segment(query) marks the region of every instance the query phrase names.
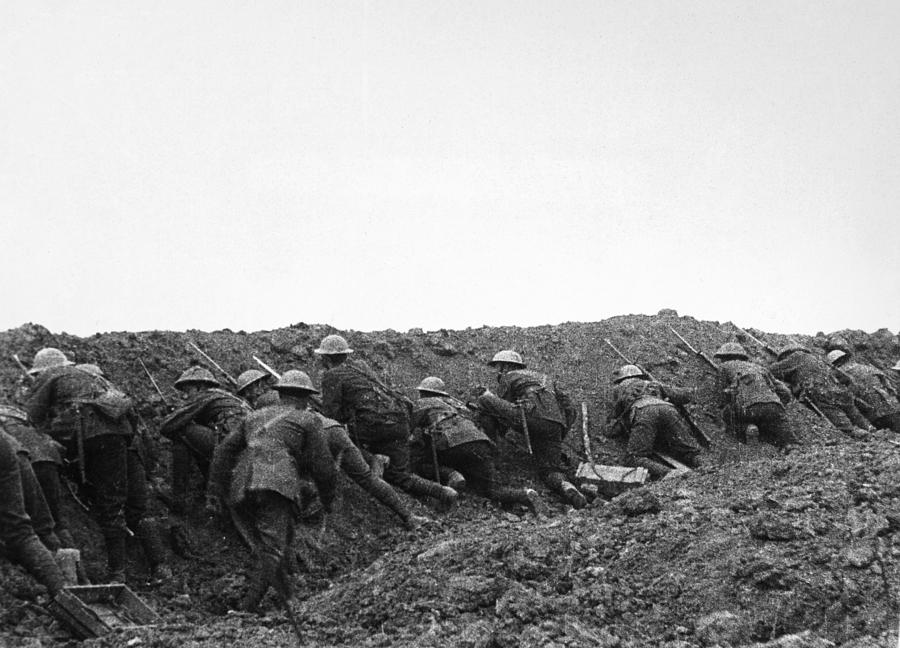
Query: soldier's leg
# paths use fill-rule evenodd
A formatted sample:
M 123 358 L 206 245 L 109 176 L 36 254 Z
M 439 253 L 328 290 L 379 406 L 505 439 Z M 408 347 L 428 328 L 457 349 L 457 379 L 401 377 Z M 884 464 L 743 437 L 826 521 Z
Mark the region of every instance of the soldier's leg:
M 846 434 L 851 435 L 854 431 L 856 426 L 851 421 L 844 410 L 838 405 L 823 401 L 814 401 L 815 404 L 830 423 L 837 429 Z
M 166 553 L 162 521 L 154 517 L 147 517 L 150 495 L 144 463 L 139 453 L 133 447 L 127 450 L 127 492 L 125 514 L 128 527 L 134 531 L 136 538 L 140 543 L 149 566 L 151 578 L 171 578 L 171 571 L 166 565 Z
M 748 408 L 751 419 L 759 428 L 762 438 L 779 448 L 784 448 L 790 445 L 796 445 L 798 441 L 791 428 L 784 408 L 779 403 L 759 403 Z
M 552 490 L 562 496 L 564 501 L 576 508 L 583 508 L 587 503 L 587 499 L 575 485 L 567 480 L 562 468 L 562 443 L 564 428 L 561 424 L 541 419 L 532 419 L 528 421 L 532 448 L 539 475 L 543 482 Z
M 31 525 L 41 542 L 51 551 L 55 551 L 61 547 L 61 543 L 54 530 L 55 523 L 42 490 L 28 458 L 21 455 L 17 455 L 23 495 L 26 510 L 31 520 Z
M 125 540 L 126 534 L 125 507 L 127 496 L 127 437 L 120 435 L 103 435 L 85 440 L 85 462 L 86 474 L 93 496 L 93 513 L 104 536 L 108 562 L 108 578 L 115 582 L 124 582 L 125 560 Z
M 172 505 L 173 513 L 180 515 L 186 514 L 187 510 L 189 482 L 193 462 L 191 450 L 181 440 L 174 440 L 172 444 Z
M 850 421 L 854 426 L 863 430 L 868 430 L 874 427 L 870 421 L 861 413 L 855 404 L 852 399 L 848 399 L 844 404 L 842 408 Z
M 41 488 L 54 523 L 54 531 L 63 547 L 74 548 L 74 541 L 68 527 L 68 520 L 61 506 L 62 486 L 59 465 L 50 461 L 32 462 L 32 468 Z
M 658 429 L 663 431 L 665 444 L 674 457 L 690 467 L 699 467 L 700 448 L 694 443 L 687 423 L 674 407 L 662 406 L 658 412 Z
M 20 564 L 40 582 L 54 595 L 60 591 L 64 585 L 64 578 L 48 549 L 38 539 L 31 525 L 31 521 L 25 509 L 20 472 L 16 454 L 9 444 L 0 442 L 0 538 L 3 542 L 9 557 Z
M 407 527 L 411 520 L 411 514 L 399 495 L 388 483 L 374 475 L 360 450 L 353 444 L 346 432 L 329 430 L 330 435 L 339 435 L 339 453 L 341 469 L 357 484 L 398 515 Z
M 900 412 L 896 412 L 876 418 L 873 422 L 878 429 L 888 429 L 900 433 Z
M 290 584 L 286 576 L 286 558 L 293 532 L 295 510 L 293 502 L 275 492 L 261 491 L 254 494 L 253 527 L 258 538 L 256 579 L 244 599 L 241 606 L 243 610 L 252 611 L 257 607 L 269 586 L 275 587 L 278 594 L 286 600 L 291 596 Z
M 632 424 L 630 430 L 626 451 L 626 461 L 632 465 L 646 468 L 653 479 L 660 479 L 669 473 L 671 469 L 663 464 L 654 460 L 651 456 L 655 450 L 657 434 L 657 420 L 654 411 L 656 407 L 643 407 L 635 410 Z

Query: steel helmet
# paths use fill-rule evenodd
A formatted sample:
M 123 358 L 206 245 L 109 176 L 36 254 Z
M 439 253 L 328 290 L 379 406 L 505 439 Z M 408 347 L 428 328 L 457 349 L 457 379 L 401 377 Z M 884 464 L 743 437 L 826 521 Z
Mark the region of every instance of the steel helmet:
M 99 377 L 106 377 L 99 366 L 95 364 L 89 363 L 79 364 L 75 365 L 76 368 L 86 372 L 94 376 Z
M 69 366 L 75 364 L 69 360 L 63 352 L 58 349 L 50 347 L 46 347 L 38 351 L 33 358 L 32 368 L 27 372 L 31 375 L 35 375 L 40 373 L 49 368 L 60 366 Z
M 849 354 L 842 350 L 838 349 L 834 349 L 826 354 L 826 358 L 830 365 L 835 365 L 840 359 L 848 357 Z
M 220 386 L 220 383 L 215 379 L 210 371 L 200 366 L 191 366 L 183 372 L 175 382 L 174 385 L 177 389 L 189 384 L 198 384 L 212 386 Z
M 640 367 L 630 364 L 621 367 L 613 372 L 613 383 L 618 383 L 628 378 L 636 377 L 647 378 L 645 372 Z
M 266 378 L 268 374 L 255 369 L 250 369 L 243 372 L 236 378 L 236 391 L 239 395 L 244 390 L 257 382 Z
M 321 342 L 319 348 L 314 350 L 314 353 L 320 355 L 340 355 L 353 353 L 353 349 L 350 348 L 346 339 L 341 336 L 336 334 L 332 334 L 325 337 Z
M 804 345 L 796 342 L 790 342 L 779 350 L 777 358 L 782 359 L 795 352 L 810 352 Z
M 274 385 L 274 389 L 278 390 L 295 391 L 301 391 L 314 394 L 321 393 L 314 387 L 309 375 L 302 371 L 293 369 L 285 372 L 279 381 Z
M 734 342 L 727 342 L 720 346 L 720 348 L 715 352 L 714 357 L 729 357 L 727 356 L 737 357 L 745 360 L 749 358 L 744 348 L 740 343 Z
M 524 368 L 526 365 L 523 361 L 522 356 L 518 353 L 512 350 L 501 350 L 494 355 L 492 359 L 488 363 L 489 366 L 494 366 L 499 363 L 504 362 L 502 363 L 514 364 Z
M 438 377 L 431 376 L 423 379 L 416 389 L 419 391 L 433 393 L 446 396 L 449 395 L 446 391 L 444 381 Z

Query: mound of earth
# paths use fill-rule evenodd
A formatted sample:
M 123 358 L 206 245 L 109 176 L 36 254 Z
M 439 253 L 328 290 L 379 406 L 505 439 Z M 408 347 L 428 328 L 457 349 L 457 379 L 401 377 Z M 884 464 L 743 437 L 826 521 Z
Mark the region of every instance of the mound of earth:
M 558 376 L 575 401 L 587 403 L 591 444 L 598 463 L 616 463 L 623 448 L 599 435 L 609 404 L 609 376 L 622 362 L 602 340 L 606 339 L 662 381 L 697 388 L 697 403 L 688 409 L 713 440 L 702 469 L 572 511 L 537 486 L 549 504 L 548 516 L 535 519 L 521 510 L 503 510 L 474 495 L 464 497 L 458 509 L 445 516 L 408 497 L 411 507 L 436 520 L 416 533 L 403 532 L 389 513 L 344 479 L 336 512 L 323 521 L 301 525 L 297 548 L 307 564 L 296 582 L 295 609 L 306 646 L 670 646 L 885 646 L 897 642 L 900 472 L 898 440 L 881 431 L 862 441 L 845 438 L 794 402 L 787 409 L 805 445 L 784 457 L 767 446 L 744 446 L 721 432 L 711 371 L 679 342 L 669 326 L 710 356 L 721 343 L 737 339 L 761 362 L 769 358 L 730 323 L 703 322 L 666 311 L 654 316 L 622 316 L 600 322 L 538 327 L 368 333 L 343 331 L 353 348 L 391 383 L 415 395 L 414 388 L 425 375 L 440 375 L 454 395 L 465 397 L 474 385 L 490 386 L 495 375 L 484 363 L 502 347 L 520 350 L 530 366 Z M 247 554 L 231 531 L 204 518 L 199 500 L 184 523 L 192 550 L 189 558 L 172 557 L 175 578 L 153 588 L 142 581 L 146 569 L 135 547 L 128 583 L 165 618 L 162 626 L 118 632 L 85 644 L 147 646 L 291 645 L 297 641 L 284 613 L 268 598 L 264 616 L 231 613 L 243 589 Z M 159 401 L 141 367 L 142 360 L 172 403 L 174 378 L 197 357 L 187 344 L 193 341 L 233 375 L 255 366 L 254 354 L 279 370 L 304 368 L 317 384 L 321 374 L 312 351 L 332 327 L 298 324 L 289 328 L 251 333 L 223 331 L 112 333 L 80 338 L 30 325 L 0 333 L 0 352 L 29 360 L 39 348 L 56 345 L 76 361 L 98 363 L 112 380 L 144 403 L 148 418 Z M 20 570 L 0 558 L 0 642 L 12 646 L 55 645 L 71 641 L 42 610 L 43 590 Z M 776 348 L 792 338 L 820 348 L 840 337 L 841 344 L 878 366 L 891 366 L 900 353 L 896 337 L 889 332 L 842 331 L 830 336 L 777 335 L 748 330 Z M 99 579 L 103 572 L 102 542 L 95 526 L 73 500 L 67 502 L 76 541 L 83 547 L 90 576 Z M 536 484 L 525 453 L 515 439 L 501 441 L 501 476 L 512 484 Z M 158 438 L 155 514 L 166 515 L 167 440 Z M 10 399 L 17 397 L 23 378 L 11 361 L 0 368 L 0 384 Z M 570 468 L 585 457 L 579 434 L 565 440 Z

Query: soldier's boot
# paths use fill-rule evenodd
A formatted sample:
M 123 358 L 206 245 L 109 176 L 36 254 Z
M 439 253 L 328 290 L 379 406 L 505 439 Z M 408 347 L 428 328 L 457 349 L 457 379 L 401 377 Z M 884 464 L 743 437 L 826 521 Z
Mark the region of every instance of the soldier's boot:
M 458 501 L 458 492 L 454 489 L 448 486 L 438 486 L 441 490 L 440 494 L 438 498 L 440 503 L 441 511 L 444 512 L 448 512 L 454 508 Z
M 150 569 L 150 577 L 152 581 L 161 582 L 172 578 L 172 570 L 166 563 L 166 552 L 159 518 L 144 518 L 137 524 L 137 533 Z
M 366 485 L 366 489 L 379 501 L 394 512 L 403 522 L 407 528 L 415 528 L 412 523 L 413 517 L 397 491 L 386 482 L 384 480 L 376 478 Z
M 269 587 L 269 578 L 264 569 L 256 569 L 251 575 L 248 589 L 242 598 L 239 607 L 241 611 L 250 612 L 256 612 Z
M 450 470 L 448 472 L 446 485 L 458 492 L 466 487 L 466 479 L 461 473 L 455 470 Z
M 11 552 L 15 559 L 46 588 L 53 597 L 62 590 L 65 585 L 65 579 L 51 552 L 33 535 L 21 545 Z
M 648 470 L 651 479 L 661 479 L 673 470 L 661 463 L 647 457 L 632 457 L 631 462 L 637 467 L 642 467 Z
M 105 541 L 107 557 L 107 572 L 106 581 L 109 583 L 125 583 L 126 541 L 125 535 L 120 534 L 109 534 L 104 537 Z
M 537 492 L 533 489 L 527 488 L 495 487 L 490 494 L 490 498 L 503 504 L 519 504 L 527 506 L 535 516 L 545 513 L 545 507 Z
M 564 480 L 561 484 L 562 493 L 565 499 L 570 505 L 577 509 L 584 508 L 587 504 L 587 499 L 573 483 Z
M 388 456 L 380 454 L 372 454 L 370 460 L 370 468 L 372 472 L 378 479 L 382 479 L 386 468 L 390 465 L 390 459 Z

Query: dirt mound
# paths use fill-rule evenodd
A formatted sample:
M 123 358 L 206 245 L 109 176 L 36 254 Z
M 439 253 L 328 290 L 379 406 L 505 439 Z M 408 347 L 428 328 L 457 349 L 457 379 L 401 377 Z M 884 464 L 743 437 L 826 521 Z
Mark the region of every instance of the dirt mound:
M 474 384 L 490 386 L 495 376 L 485 363 L 500 348 L 516 348 L 532 367 L 556 375 L 575 400 L 589 406 L 593 450 L 599 462 L 615 463 L 623 448 L 598 434 L 609 404 L 609 374 L 622 362 L 604 342 L 605 338 L 664 382 L 697 387 L 697 402 L 689 410 L 714 441 L 703 469 L 575 512 L 552 502 L 549 517 L 535 520 L 518 511 L 503 511 L 476 496 L 465 497 L 459 509 L 416 534 L 402 532 L 388 512 L 344 480 L 338 510 L 324 525 L 303 527 L 298 545 L 311 564 L 298 583 L 297 605 L 308 645 L 525 646 L 649 646 L 740 645 L 776 641 L 792 645 L 887 645 L 898 607 L 896 530 L 900 529 L 900 464 L 891 436 L 878 433 L 865 442 L 845 440 L 800 405 L 790 404 L 789 416 L 807 445 L 783 458 L 766 446 L 743 446 L 720 432 L 711 372 L 678 341 L 670 326 L 710 356 L 722 342 L 739 339 L 755 359 L 767 361 L 769 357 L 728 323 L 702 322 L 667 311 L 655 316 L 622 316 L 599 322 L 528 328 L 483 328 L 461 331 L 343 332 L 353 348 L 389 381 L 409 391 L 426 375 L 441 375 L 451 392 L 463 398 Z M 234 376 L 254 365 L 255 354 L 277 369 L 302 368 L 320 381 L 313 350 L 332 327 L 298 324 L 284 329 L 256 332 L 114 333 L 78 338 L 29 324 L 0 334 L 0 352 L 28 360 L 43 346 L 57 346 L 78 362 L 98 362 L 112 380 L 144 402 L 156 398 L 139 364 L 141 359 L 174 402 L 173 380 L 195 357 L 187 342 L 194 341 Z M 270 600 L 266 617 L 226 614 L 241 594 L 246 553 L 230 533 L 192 511 L 188 526 L 194 558 L 173 560 L 176 578 L 160 587 L 134 586 L 165 617 L 166 625 L 151 632 L 138 630 L 92 642 L 96 645 L 253 645 L 284 645 L 293 641 L 287 621 Z M 0 559 L 0 638 L 15 646 L 65 639 L 35 604 L 41 591 L 17 569 Z M 900 353 L 895 335 L 883 332 L 839 331 L 844 344 L 874 364 L 891 366 Z M 76 539 L 85 548 L 93 576 L 103 573 L 95 527 L 70 501 Z M 501 473 L 511 483 L 533 482 L 533 474 L 517 465 L 528 458 L 514 441 L 502 441 Z M 748 330 L 776 348 L 792 339 L 825 349 L 835 336 L 786 336 Z M 0 368 L 0 386 L 12 397 L 23 379 L 10 361 Z M 570 467 L 583 457 L 580 436 L 566 439 Z M 143 566 L 135 561 L 129 573 L 140 574 Z M 428 509 L 408 498 L 421 513 Z

